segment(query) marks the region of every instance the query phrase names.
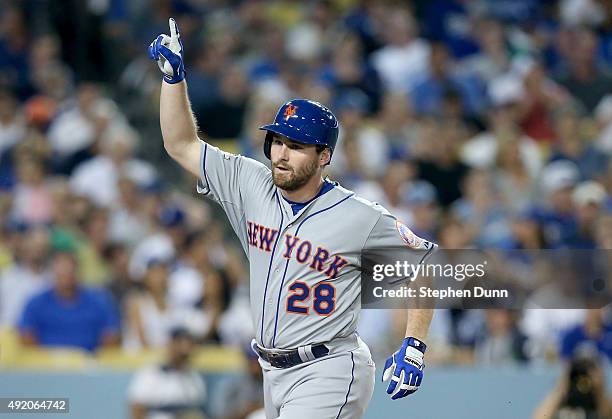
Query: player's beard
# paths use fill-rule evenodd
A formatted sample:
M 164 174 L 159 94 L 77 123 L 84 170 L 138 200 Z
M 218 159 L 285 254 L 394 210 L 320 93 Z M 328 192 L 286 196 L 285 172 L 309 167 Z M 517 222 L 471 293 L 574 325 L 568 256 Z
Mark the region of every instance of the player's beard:
M 279 173 L 275 170 L 277 165 L 278 164 L 273 164 L 272 175 L 274 184 L 281 189 L 288 191 L 295 191 L 303 186 L 314 176 L 315 176 L 319 168 L 319 162 L 317 157 L 309 163 L 297 170 L 290 168 L 291 170 Z M 284 164 L 283 167 L 287 167 Z

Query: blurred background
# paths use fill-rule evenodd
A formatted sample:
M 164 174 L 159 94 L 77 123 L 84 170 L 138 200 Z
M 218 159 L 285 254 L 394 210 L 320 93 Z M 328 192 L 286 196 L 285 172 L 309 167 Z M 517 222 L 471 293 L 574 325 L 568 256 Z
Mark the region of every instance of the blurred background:
M 257 418 L 262 405 L 261 374 L 248 346 L 253 333 L 249 308 L 246 260 L 219 206 L 195 196 L 195 182 L 164 153 L 159 126 L 160 69 L 147 58 L 146 47 L 160 33 L 167 33 L 170 15 L 181 25 L 190 98 L 204 139 L 225 149 L 264 161 L 260 126 L 272 120 L 278 107 L 289 98 L 307 97 L 329 105 L 341 122 L 340 138 L 328 176 L 367 198 L 381 203 L 420 235 L 449 249 L 484 248 L 507 249 L 612 249 L 612 2 L 608 0 L 456 0 L 402 1 L 335 0 L 304 2 L 292 0 L 0 0 L 0 396 L 69 396 L 74 418 Z M 436 310 L 428 342 L 427 370 L 424 387 L 407 401 L 391 403 L 378 385 L 367 418 L 520 418 L 580 410 L 601 416 L 608 397 L 605 374 L 612 356 L 612 317 L 609 310 Z M 359 329 L 379 367 L 403 338 L 405 312 L 364 310 Z

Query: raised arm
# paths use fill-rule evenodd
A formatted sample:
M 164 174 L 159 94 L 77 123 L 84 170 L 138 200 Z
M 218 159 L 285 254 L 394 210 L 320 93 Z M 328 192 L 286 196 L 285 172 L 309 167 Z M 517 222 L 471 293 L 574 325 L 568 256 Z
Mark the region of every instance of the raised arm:
M 169 155 L 184 168 L 195 175 L 199 177 L 200 169 L 200 153 L 201 143 L 197 136 L 196 122 L 192 112 L 187 93 L 186 81 L 175 84 L 162 83 L 160 103 L 160 124 L 165 148 Z
M 187 170 L 198 177 L 200 173 L 200 152 L 201 144 L 197 135 L 197 125 L 188 98 L 183 59 L 183 49 L 178 27 L 173 18 L 169 19 L 170 37 L 163 34 L 158 36 L 149 47 L 149 57 L 157 62 L 163 74 L 160 102 L 160 123 L 165 148 L 171 157 Z

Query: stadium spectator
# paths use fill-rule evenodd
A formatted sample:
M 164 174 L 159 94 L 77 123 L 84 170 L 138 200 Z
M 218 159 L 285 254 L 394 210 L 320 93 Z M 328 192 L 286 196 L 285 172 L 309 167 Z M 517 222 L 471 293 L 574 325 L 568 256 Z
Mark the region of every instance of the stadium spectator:
M 377 126 L 364 127 L 364 122 L 369 106 L 367 96 L 358 89 L 345 90 L 345 91 L 336 98 L 335 109 L 336 114 L 343 129 L 339 134 L 338 144 L 334 152 L 334 164 L 332 170 L 348 180 L 351 185 L 356 185 L 359 181 L 376 178 L 383 174 L 389 157 L 390 151 L 385 138 Z
M 567 330 L 563 331 L 560 341 L 560 356 L 565 360 L 570 360 L 575 357 L 580 356 L 598 356 L 612 361 L 612 322 L 610 316 L 609 310 L 592 308 L 586 311 L 585 321 L 581 324 Z
M 105 250 L 108 243 L 108 210 L 92 206 L 88 210 L 82 221 L 80 232 L 74 238 L 74 250 L 79 260 L 79 276 L 84 283 L 99 286 L 105 285 L 109 279 L 110 274 L 108 265 L 103 256 Z
M 591 277 L 593 271 L 589 262 L 592 254 L 569 249 L 564 249 L 551 252 L 541 253 L 537 261 L 540 265 L 536 271 L 540 286 L 525 300 L 523 314 L 520 325 L 522 332 L 528 337 L 527 353 L 530 358 L 538 360 L 556 360 L 558 353 L 558 347 L 561 335 L 564 331 L 577 325 L 584 321 L 586 314 L 586 303 L 583 297 L 585 292 L 582 278 Z
M 190 360 L 196 348 L 194 339 L 186 329 L 180 328 L 173 328 L 170 333 L 170 338 L 166 346 L 166 358 L 164 364 L 147 367 L 137 372 L 132 379 L 128 391 L 128 399 L 130 407 L 130 414 L 132 419 L 152 419 L 156 418 L 175 419 L 187 417 L 195 419 L 206 419 L 202 409 L 206 400 L 206 387 L 201 374 L 190 367 Z
M 101 134 L 99 147 L 100 154 L 82 163 L 76 167 L 71 177 L 71 185 L 75 193 L 85 196 L 100 206 L 109 207 L 118 201 L 118 177 L 126 176 L 142 188 L 146 188 L 155 182 L 157 176 L 155 168 L 150 164 L 134 157 L 135 149 L 138 143 L 137 133 L 131 127 L 117 123 L 105 129 Z M 90 185 L 96 185 L 95 189 Z
M 328 67 L 324 66 L 318 77 L 322 80 L 323 83 L 330 86 L 336 92 L 336 97 L 340 96 L 347 90 L 356 89 L 368 96 L 368 111 L 373 111 L 378 109 L 381 95 L 381 84 L 379 76 L 373 67 L 364 61 L 364 54 L 358 37 L 354 34 L 348 34 L 341 39 Z
M 106 285 L 107 290 L 111 293 L 120 309 L 121 316 L 125 316 L 125 304 L 127 300 L 127 296 L 136 290 L 139 284 L 134 281 L 129 274 L 129 249 L 124 245 L 116 243 L 110 243 L 104 250 L 103 256 L 109 268 L 109 276 Z
M 489 309 L 485 311 L 485 327 L 477 338 L 475 346 L 475 359 L 477 363 L 485 365 L 494 365 L 498 366 L 504 364 L 523 363 L 528 360 L 526 352 L 526 344 L 527 338 L 523 335 L 518 326 L 516 315 L 517 313 L 504 309 Z
M 417 140 L 417 130 L 420 128 L 414 114 L 414 110 L 407 95 L 392 92 L 385 95 L 382 99 L 381 107 L 376 117 L 376 122 L 385 137 L 385 141 L 389 144 L 390 148 L 391 157 L 397 159 L 406 159 L 414 153 L 413 149 Z
M 521 99 L 517 104 L 518 118 L 521 128 L 526 135 L 540 142 L 553 142 L 556 138 L 553 123 L 553 115 L 558 110 L 569 105 L 570 97 L 565 90 L 549 77 L 541 63 L 530 58 L 515 59 L 515 72 L 519 74 L 522 83 L 521 94 Z
M 202 131 L 208 138 L 219 139 L 232 139 L 237 138 L 242 131 L 246 111 L 249 88 L 243 69 L 236 65 L 232 65 L 228 68 L 225 68 L 220 78 L 218 89 L 218 94 L 216 99 L 199 108 L 194 108 L 194 113 L 201 126 Z
M 184 266 L 183 272 L 189 272 L 192 279 L 196 279 L 200 281 L 199 293 L 189 292 L 196 287 L 185 287 L 179 293 L 179 282 L 186 283 L 186 279 L 180 280 L 181 269 L 177 269 L 171 279 L 176 282 L 177 296 L 190 294 L 188 299 L 177 297 L 177 301 L 183 301 L 193 307 L 200 307 L 205 313 L 206 317 L 210 319 L 208 331 L 203 340 L 219 341 L 218 328 L 220 317 L 228 305 L 231 298 L 232 285 L 211 265 L 212 251 L 209 236 L 206 231 L 195 231 L 188 236 L 185 244 L 186 248 L 185 254 L 179 263 Z
M 587 418 L 609 418 L 612 414 L 612 402 L 606 391 L 606 383 L 603 369 L 599 361 L 591 357 L 577 357 L 572 359 L 570 364 L 559 379 L 555 387 L 539 405 L 532 416 L 533 419 L 545 419 L 557 417 L 572 416 Z
M 29 72 L 28 51 L 29 44 L 28 40 L 30 33 L 26 20 L 25 11 L 16 4 L 8 3 L 2 5 L 2 14 L 0 22 L 0 27 L 3 29 L 0 34 L 0 67 L 5 69 L 0 77 L 0 87 L 3 88 L 13 90 L 21 101 L 31 95 L 32 89 L 28 79 Z
M 19 222 L 30 225 L 41 224 L 46 224 L 51 221 L 53 209 L 53 200 L 46 171 L 41 160 L 21 154 L 16 160 L 15 164 L 16 168 L 17 182 L 13 189 L 13 204 L 12 219 Z
M 608 208 L 608 211 L 604 213 L 600 214 L 596 222 L 595 235 L 598 250 L 599 249 L 612 249 L 612 213 Z
M 85 287 L 80 284 L 77 274 L 78 264 L 75 254 L 65 251 L 57 251 L 53 257 L 53 287 L 34 296 L 27 302 L 19 324 L 19 331 L 22 343 L 29 346 L 56 347 L 71 347 L 78 348 L 88 351 L 94 351 L 101 347 L 115 346 L 120 342 L 120 325 L 117 311 L 110 296 L 105 291 Z
M 576 209 L 577 223 L 577 227 L 573 235 L 567 239 L 567 246 L 580 249 L 594 249 L 596 246 L 596 226 L 597 220 L 602 210 L 602 206 L 606 195 L 605 189 L 598 183 L 594 181 L 586 181 L 577 185 L 573 193 L 572 198 Z
M 501 204 L 511 213 L 517 214 L 528 209 L 530 204 L 535 198 L 535 190 L 534 186 L 536 174 L 538 172 L 540 161 L 537 162 L 539 151 L 536 147 L 530 155 L 535 160 L 534 163 L 538 168 L 530 170 L 525 163 L 524 147 L 520 140 L 515 138 L 508 138 L 500 141 L 496 162 L 497 167 L 493 175 L 495 186 L 499 190 Z M 526 144 L 531 145 L 532 143 L 527 140 Z
M 478 51 L 465 57 L 461 64 L 467 71 L 473 73 L 487 84 L 510 70 L 512 49 L 505 34 L 505 28 L 500 21 L 485 17 L 474 23 L 473 31 L 475 40 L 478 46 Z
M 111 242 L 123 244 L 130 247 L 134 246 L 144 239 L 151 229 L 151 224 L 141 202 L 145 199 L 143 189 L 139 187 L 135 181 L 124 174 L 117 179 L 117 185 L 118 197 L 116 202 L 111 206 L 109 214 L 108 239 Z
M 91 148 L 99 136 L 110 123 L 120 123 L 124 119 L 115 102 L 104 96 L 99 85 L 91 83 L 83 83 L 77 87 L 76 96 L 67 98 L 65 102 L 61 104 L 57 116 L 52 120 L 47 133 L 53 154 L 53 167 L 56 172 L 62 174 L 70 174 L 75 167 L 82 162 L 92 157 L 93 150 Z
M 209 319 L 200 310 L 193 307 L 176 305 L 170 298 L 168 292 L 168 280 L 172 263 L 168 260 L 153 259 L 149 261 L 143 280 L 144 290 L 131 295 L 127 302 L 127 312 L 124 346 L 128 349 L 135 350 L 142 348 L 160 348 L 168 343 L 172 329 L 179 326 L 187 328 L 200 339 L 209 329 Z
M 49 253 L 49 232 L 43 227 L 34 227 L 20 234 L 16 256 L 16 263 L 0 273 L 0 324 L 12 327 L 16 326 L 26 304 L 31 297 L 49 286 L 51 281 L 48 263 Z
M 398 9 L 386 11 L 382 23 L 385 45 L 371 54 L 370 59 L 372 64 L 382 79 L 384 90 L 391 92 L 408 92 L 419 75 L 428 68 L 429 46 L 426 41 L 418 37 L 418 25 L 413 16 L 405 9 Z
M 415 157 L 418 168 L 418 177 L 431 183 L 436 189 L 438 198 L 441 206 L 447 208 L 462 195 L 460 186 L 468 172 L 468 167 L 459 160 L 459 150 L 465 134 L 465 126 L 459 122 L 448 120 L 437 120 L 433 118 L 427 118 L 427 132 L 422 130 L 417 153 Z
M 380 203 L 394 213 L 400 219 L 408 222 L 412 217 L 404 200 L 403 194 L 408 184 L 412 179 L 414 175 L 414 167 L 401 160 L 396 160 L 389 162 L 384 173 L 377 186 L 382 189 L 384 197 Z
M 192 198 L 193 184 L 164 153 L 158 122 L 159 73 L 143 52 L 144 41 L 165 30 L 168 16 L 177 16 L 185 40 L 190 98 L 204 136 L 224 138 L 222 148 L 268 162 L 263 155 L 261 126 L 272 118 L 281 103 L 301 95 L 323 102 L 340 117 L 340 139 L 328 172 L 331 178 L 367 198 L 384 204 L 420 235 L 453 249 L 489 249 L 612 248 L 612 96 L 610 86 L 612 9 L 609 2 L 574 0 L 538 2 L 533 0 L 397 2 L 373 1 L 309 3 L 257 0 L 241 2 L 162 1 L 158 2 L 91 2 L 64 15 L 57 2 L 0 2 L 0 192 L 0 323 L 16 325 L 27 299 L 53 276 L 46 261 L 48 248 L 72 249 L 79 259 L 78 281 L 102 285 L 114 295 L 126 328 L 126 347 L 137 351 L 146 347 L 132 330 L 133 306 L 164 321 L 144 323 L 157 348 L 167 340 L 166 316 L 190 327 L 198 340 L 239 346 L 253 334 L 248 303 L 248 278 L 243 255 L 214 204 Z M 516 333 L 527 335 L 527 356 L 535 362 L 553 360 L 558 351 L 559 333 L 582 322 L 583 310 L 522 310 Z M 460 362 L 473 359 L 482 329 L 506 337 L 507 319 L 487 323 L 483 312 L 452 311 L 442 314 L 452 326 L 440 328 L 441 341 L 454 345 L 440 359 Z M 510 262 L 526 288 L 538 280 L 538 258 L 525 255 Z M 383 315 L 364 319 L 370 346 L 388 351 L 377 325 L 390 319 Z M 39 302 L 68 316 L 59 296 Z M 159 283 L 154 293 L 147 287 L 153 275 Z M 71 29 L 65 24 L 76 16 L 84 18 Z M 103 45 L 88 51 L 75 51 L 83 45 Z M 96 60 L 82 61 L 93 52 Z M 555 270 L 548 276 L 561 279 Z
M 592 179 L 597 180 L 603 177 L 607 168 L 609 157 L 602 152 L 592 143 L 592 139 L 585 135 L 585 127 L 578 115 L 576 110 L 569 108 L 558 110 L 555 120 L 557 142 L 550 158 L 551 161 L 560 160 L 568 160 L 573 162 L 577 165 L 580 172 L 581 180 Z
M 409 184 L 405 189 L 402 201 L 405 202 L 411 214 L 410 221 L 411 229 L 420 237 L 430 239 L 436 236 L 440 222 L 439 218 L 441 214 L 437 199 L 435 188 L 429 183 L 425 181 L 419 180 Z
M 568 238 L 573 235 L 576 229 L 576 220 L 574 204 L 572 198 L 572 194 L 575 186 L 579 180 L 579 170 L 574 163 L 564 160 L 558 160 L 547 165 L 542 171 L 539 177 L 541 192 L 545 201 L 535 205 L 534 215 L 543 229 L 546 242 L 552 247 L 561 247 Z
M 239 140 L 241 153 L 257 160 L 263 161 L 265 157 L 263 153 L 263 147 L 264 139 L 261 137 L 259 127 L 266 124 L 271 115 L 274 115 L 280 105 L 286 101 L 288 93 L 284 88 L 273 81 L 262 83 L 256 90 L 251 97 L 247 109 L 246 118 L 241 135 Z
M 0 226 L 0 273 L 14 264 L 14 255 L 16 254 L 14 242 L 17 241 L 13 238 L 16 234 L 10 230 L 14 230 L 10 223 L 2 223 Z M 9 217 L 7 215 L 10 211 L 11 204 L 9 195 L 7 194 L 0 193 L 0 219 L 5 220 Z
M 598 39 L 594 31 L 586 27 L 567 28 L 560 32 L 561 38 L 560 52 L 567 62 L 566 72 L 558 77 L 559 82 L 577 99 L 588 112 L 593 112 L 604 96 L 610 92 L 609 86 L 612 81 L 612 76 L 605 69 L 601 68 L 597 61 Z
M 469 3 L 455 0 L 436 0 L 419 6 L 423 8 L 422 19 L 423 31 L 428 38 L 434 38 L 439 39 L 446 44 L 454 57 L 460 58 L 469 57 L 478 51 L 478 46 L 475 39 L 479 34 L 483 34 L 485 30 L 478 27 L 476 17 L 471 12 Z
M 431 114 L 438 114 L 442 112 L 442 106 L 443 98 L 452 92 L 459 100 L 461 108 L 468 114 L 476 114 L 482 111 L 486 105 L 485 87 L 482 81 L 472 74 L 457 72 L 446 45 L 440 42 L 432 42 L 430 48 L 428 69 L 416 77 L 409 93 L 415 110 L 420 113 Z
M 246 368 L 238 375 L 230 377 L 223 383 L 218 386 L 215 392 L 215 396 L 211 403 L 214 417 L 221 419 L 245 419 L 252 413 L 263 408 L 263 402 L 264 398 L 263 389 L 263 377 L 261 368 L 259 364 L 258 357 L 248 344 L 243 349 L 243 353 L 246 359 Z
M 541 169 L 543 162 L 543 156 L 535 141 L 523 133 L 517 122 L 517 111 L 516 104 L 512 98 L 501 98 L 496 100 L 487 113 L 487 130 L 476 135 L 465 142 L 461 149 L 461 160 L 466 164 L 474 168 L 482 168 L 496 170 L 502 177 L 499 181 L 510 183 L 505 187 L 511 187 L 512 182 L 519 185 L 514 185 L 515 189 L 520 189 L 518 198 L 512 197 L 511 202 L 504 202 L 508 205 L 522 207 L 531 196 L 519 196 L 525 193 L 525 189 L 532 188 L 535 178 Z
M 29 56 L 31 71 L 30 80 L 37 94 L 29 99 L 26 106 L 31 111 L 31 106 L 40 106 L 39 113 L 30 113 L 34 118 L 29 119 L 41 128 L 46 128 L 50 119 L 54 117 L 59 102 L 63 101 L 73 88 L 72 83 L 74 75 L 69 66 L 61 61 L 61 47 L 58 38 L 51 34 L 44 34 L 32 40 L 30 58 Z
M 542 229 L 535 218 L 526 213 L 520 213 L 512 221 L 511 234 L 513 235 L 507 248 L 514 249 L 544 249 L 549 247 L 545 240 Z
M 465 179 L 463 185 L 463 197 L 455 201 L 450 208 L 453 215 L 467 225 L 477 246 L 481 248 L 496 248 L 503 247 L 510 237 L 510 228 L 507 209 L 501 205 L 500 195 L 494 185 L 492 177 L 489 172 L 473 170 Z
M 8 91 L 0 90 L 0 189 L 8 188 L 14 183 L 13 162 L 13 156 L 11 152 L 19 141 L 25 137 L 27 128 L 25 118 L 23 111 L 18 105 L 16 98 Z

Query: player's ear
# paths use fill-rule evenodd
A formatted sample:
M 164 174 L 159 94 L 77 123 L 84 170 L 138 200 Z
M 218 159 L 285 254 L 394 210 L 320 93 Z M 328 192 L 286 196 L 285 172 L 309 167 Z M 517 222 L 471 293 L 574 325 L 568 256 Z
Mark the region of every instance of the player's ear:
M 321 166 L 324 166 L 328 164 L 331 158 L 331 152 L 329 148 L 325 147 L 319 154 L 319 162 Z

